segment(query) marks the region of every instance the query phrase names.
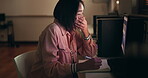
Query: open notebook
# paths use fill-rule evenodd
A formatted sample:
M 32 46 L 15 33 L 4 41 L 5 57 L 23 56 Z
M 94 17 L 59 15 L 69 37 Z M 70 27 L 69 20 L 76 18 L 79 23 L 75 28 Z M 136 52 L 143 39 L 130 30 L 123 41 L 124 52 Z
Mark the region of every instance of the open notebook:
M 93 72 L 107 72 L 111 70 L 110 67 L 107 62 L 107 59 L 101 59 L 102 61 L 102 67 L 101 65 L 100 69 L 94 70 L 90 70 L 80 71 L 80 73 L 84 73 Z M 81 60 L 81 62 L 82 62 L 82 61 Z

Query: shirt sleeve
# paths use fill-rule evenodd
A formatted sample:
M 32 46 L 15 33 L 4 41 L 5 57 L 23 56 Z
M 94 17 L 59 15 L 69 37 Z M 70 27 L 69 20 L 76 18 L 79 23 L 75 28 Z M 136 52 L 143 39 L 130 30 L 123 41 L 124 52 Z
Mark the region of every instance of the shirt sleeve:
M 71 77 L 72 78 L 71 65 L 72 64 L 64 64 L 59 62 L 58 59 L 59 59 L 58 52 L 59 51 L 57 46 L 58 44 L 57 42 L 58 38 L 56 33 L 57 32 L 51 29 L 49 29 L 49 30 L 45 32 L 43 39 L 41 40 L 42 42 L 41 41 L 42 47 L 41 45 L 42 49 L 42 56 L 44 71 L 46 75 L 50 78 L 67 78 Z
M 79 33 L 81 32 L 76 32 L 77 48 L 78 52 L 81 56 L 87 56 L 92 57 L 96 55 L 97 53 L 97 46 L 95 42 L 94 42 L 92 38 L 89 40 L 84 40 L 82 36 L 83 35 Z

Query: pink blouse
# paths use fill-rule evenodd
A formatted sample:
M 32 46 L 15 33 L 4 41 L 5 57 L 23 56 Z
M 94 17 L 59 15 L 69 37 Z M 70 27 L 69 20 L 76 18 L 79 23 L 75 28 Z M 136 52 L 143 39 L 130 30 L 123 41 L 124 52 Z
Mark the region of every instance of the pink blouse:
M 53 23 L 46 27 L 44 31 L 42 33 L 39 38 L 39 42 L 38 47 L 36 54 L 36 59 L 32 67 L 31 71 L 29 75 L 29 78 L 72 78 L 71 66 L 72 62 L 73 61 L 76 63 L 78 62 L 77 55 L 78 54 L 82 56 L 88 56 L 92 57 L 96 55 L 96 45 L 93 41 L 93 39 L 91 39 L 91 41 L 84 40 L 81 36 L 79 32 L 76 30 L 70 33 L 63 28 L 58 22 L 54 21 Z M 72 56 L 74 59 L 74 60 L 72 60 Z

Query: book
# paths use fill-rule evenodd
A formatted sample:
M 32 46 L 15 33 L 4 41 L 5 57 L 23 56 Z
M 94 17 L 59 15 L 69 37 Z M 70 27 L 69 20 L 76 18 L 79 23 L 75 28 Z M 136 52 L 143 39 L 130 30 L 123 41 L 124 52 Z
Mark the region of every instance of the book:
M 87 73 L 100 72 L 110 72 L 111 70 L 110 66 L 108 64 L 107 59 L 103 58 L 104 59 L 100 59 L 102 60 L 102 64 L 99 69 L 94 70 L 90 70 L 78 71 L 81 73 Z M 85 62 L 87 60 L 81 60 L 78 62 Z

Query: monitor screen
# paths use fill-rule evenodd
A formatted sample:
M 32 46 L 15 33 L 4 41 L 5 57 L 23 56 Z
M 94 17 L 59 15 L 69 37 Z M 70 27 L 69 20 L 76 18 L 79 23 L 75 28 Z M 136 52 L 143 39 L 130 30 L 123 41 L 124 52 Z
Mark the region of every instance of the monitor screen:
M 121 18 L 114 18 L 108 17 L 110 18 L 102 18 L 98 19 L 98 36 L 97 40 L 98 48 L 98 56 L 101 57 L 118 57 L 123 56 L 122 48 L 121 46 L 122 40 L 123 36 L 122 38 L 123 32 L 122 34 L 123 30 L 123 19 Z

